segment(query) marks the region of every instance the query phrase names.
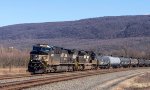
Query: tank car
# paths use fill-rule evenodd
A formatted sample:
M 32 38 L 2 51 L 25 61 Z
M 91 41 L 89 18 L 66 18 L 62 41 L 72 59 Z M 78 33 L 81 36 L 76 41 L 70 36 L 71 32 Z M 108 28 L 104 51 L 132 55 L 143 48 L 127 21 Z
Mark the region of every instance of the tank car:
M 116 68 L 120 67 L 120 61 L 121 63 L 120 58 L 116 57 L 108 56 L 100 56 L 102 57 L 97 57 L 99 62 L 99 67 L 102 68 L 108 68 L 113 67 L 111 68 Z
M 103 69 L 107 69 L 110 68 L 110 63 L 109 59 L 105 59 L 101 58 L 104 56 L 96 56 L 97 61 L 98 59 L 98 64 L 99 68 Z
M 130 65 L 131 62 L 129 58 L 120 57 L 121 63 L 120 62 L 121 66 L 122 67 L 126 68 L 131 66 Z
M 137 67 L 138 65 L 138 60 L 136 59 L 130 58 L 131 63 L 130 66 L 133 67 Z
M 150 60 L 145 60 L 145 65 L 146 67 L 150 67 Z
M 145 60 L 143 59 L 138 59 L 138 66 L 141 67 L 145 66 Z

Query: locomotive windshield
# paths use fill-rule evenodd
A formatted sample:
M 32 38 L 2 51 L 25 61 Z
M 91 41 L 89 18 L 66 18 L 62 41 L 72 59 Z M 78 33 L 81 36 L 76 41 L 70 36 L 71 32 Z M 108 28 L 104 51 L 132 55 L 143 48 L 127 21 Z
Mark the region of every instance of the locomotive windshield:
M 47 47 L 35 46 L 33 46 L 33 51 L 43 51 L 48 52 L 53 49 L 49 47 Z

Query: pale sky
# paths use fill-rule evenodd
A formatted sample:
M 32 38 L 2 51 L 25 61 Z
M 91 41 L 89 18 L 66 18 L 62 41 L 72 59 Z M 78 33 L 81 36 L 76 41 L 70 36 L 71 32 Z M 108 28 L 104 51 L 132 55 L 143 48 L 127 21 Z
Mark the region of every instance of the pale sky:
M 24 23 L 32 23 L 47 22 L 66 21 L 77 20 L 81 19 L 97 17 L 109 16 L 113 16 L 132 15 L 145 15 L 150 14 L 150 0 L 0 0 L 0 26 L 4 26 L 8 25 Z

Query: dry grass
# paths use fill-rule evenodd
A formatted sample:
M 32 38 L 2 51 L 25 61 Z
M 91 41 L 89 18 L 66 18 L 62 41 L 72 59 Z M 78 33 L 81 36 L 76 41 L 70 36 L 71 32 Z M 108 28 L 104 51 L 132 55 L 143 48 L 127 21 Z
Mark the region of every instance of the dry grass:
M 0 68 L 5 68 L 20 67 L 27 67 L 27 66 L 29 59 L 29 52 L 27 51 L 23 51 L 16 49 L 12 47 L 6 48 L 0 47 Z
M 0 75 L 9 75 L 20 74 L 24 74 L 29 73 L 25 71 L 28 69 L 24 68 L 0 68 Z
M 135 82 L 140 83 L 150 83 L 150 73 L 147 73 L 139 77 L 135 80 Z
M 125 81 L 121 83 L 117 86 L 118 87 L 114 89 L 117 90 L 150 90 L 150 73 L 146 73 L 146 74 L 132 78 Z
M 26 72 L 29 59 L 29 52 L 27 51 L 23 51 L 13 48 L 14 47 L 5 48 L 1 46 L 0 47 L 0 75 L 15 74 L 27 73 Z
M 128 90 L 150 90 L 150 73 L 147 73 L 143 75 L 136 78 L 135 79 L 133 85 L 125 89 Z

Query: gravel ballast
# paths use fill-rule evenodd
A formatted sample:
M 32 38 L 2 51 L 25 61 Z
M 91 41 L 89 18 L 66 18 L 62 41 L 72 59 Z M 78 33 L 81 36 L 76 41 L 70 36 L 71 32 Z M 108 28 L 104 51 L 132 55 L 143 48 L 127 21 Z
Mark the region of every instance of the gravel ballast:
M 139 69 L 137 70 L 133 70 L 127 71 L 117 72 L 105 74 L 96 75 L 94 76 L 90 76 L 82 78 L 70 80 L 66 81 L 58 82 L 53 83 L 40 86 L 37 86 L 32 88 L 24 89 L 27 90 L 107 90 L 111 89 L 111 87 L 119 82 L 121 82 L 121 81 L 126 79 L 127 78 L 132 77 L 132 76 L 144 73 L 150 71 L 150 69 Z

